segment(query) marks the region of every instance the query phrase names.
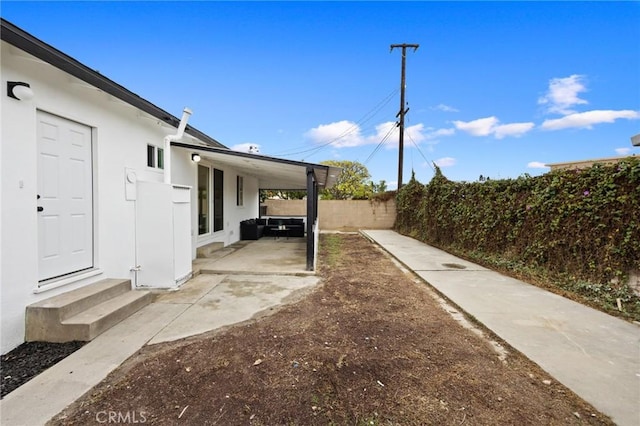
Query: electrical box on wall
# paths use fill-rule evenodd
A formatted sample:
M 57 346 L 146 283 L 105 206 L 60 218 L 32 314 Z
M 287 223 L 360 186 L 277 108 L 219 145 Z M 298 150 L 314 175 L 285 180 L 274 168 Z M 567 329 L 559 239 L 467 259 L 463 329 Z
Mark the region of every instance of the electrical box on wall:
M 128 201 L 135 201 L 137 192 L 136 189 L 137 176 L 135 171 L 133 169 L 125 168 L 125 199 Z

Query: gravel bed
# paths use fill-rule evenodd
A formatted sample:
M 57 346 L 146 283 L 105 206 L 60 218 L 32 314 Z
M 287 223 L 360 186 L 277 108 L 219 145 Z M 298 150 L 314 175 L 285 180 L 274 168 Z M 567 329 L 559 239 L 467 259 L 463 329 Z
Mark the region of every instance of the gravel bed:
M 33 342 L 26 342 L 6 354 L 2 355 L 0 359 L 1 395 L 2 398 L 6 395 L 42 372 L 57 363 L 82 347 L 86 342 L 73 341 L 65 343 Z

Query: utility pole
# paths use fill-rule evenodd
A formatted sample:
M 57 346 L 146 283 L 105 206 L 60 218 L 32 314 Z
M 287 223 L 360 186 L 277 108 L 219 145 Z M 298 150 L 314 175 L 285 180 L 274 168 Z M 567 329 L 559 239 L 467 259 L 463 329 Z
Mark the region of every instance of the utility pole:
M 392 52 L 394 48 L 401 48 L 402 50 L 401 84 L 400 111 L 396 116 L 399 116 L 399 121 L 398 125 L 399 129 L 399 153 L 398 176 L 398 182 L 397 189 L 400 190 L 403 178 L 403 159 L 404 137 L 404 117 L 409 108 L 405 109 L 405 74 L 406 52 L 406 48 L 413 48 L 414 52 L 419 48 L 419 44 L 408 44 L 404 43 L 402 44 L 392 44 L 390 47 Z

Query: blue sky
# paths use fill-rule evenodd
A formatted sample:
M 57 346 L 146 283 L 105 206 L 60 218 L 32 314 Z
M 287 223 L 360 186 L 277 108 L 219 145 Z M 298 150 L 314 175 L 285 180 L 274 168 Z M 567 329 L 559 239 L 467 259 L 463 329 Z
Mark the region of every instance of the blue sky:
M 640 153 L 629 139 L 640 130 L 640 2 L 112 2 L 1 2 L 1 16 L 178 117 L 186 105 L 194 111 L 189 123 L 229 147 L 241 150 L 256 144 L 262 154 L 304 161 L 351 160 L 366 164 L 374 181 L 386 180 L 391 190 L 397 183 L 398 137 L 394 123 L 400 107 L 400 50 L 390 51 L 390 44 L 420 44 L 418 51 L 407 51 L 406 94 L 407 106 L 403 180 L 406 184 L 413 169 L 419 181 L 427 183 L 433 175 L 432 163 L 438 164 L 448 179 L 474 181 L 481 175 L 496 178 L 514 178 L 525 173 L 537 175 L 547 171 L 543 164 Z

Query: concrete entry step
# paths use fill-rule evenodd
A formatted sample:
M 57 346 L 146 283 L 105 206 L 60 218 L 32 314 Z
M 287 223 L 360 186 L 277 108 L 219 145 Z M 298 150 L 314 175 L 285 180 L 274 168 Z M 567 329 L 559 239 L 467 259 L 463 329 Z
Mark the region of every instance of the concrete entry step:
M 210 257 L 215 252 L 224 248 L 224 242 L 214 242 L 200 247 L 196 248 L 196 254 L 197 258 L 206 258 Z
M 72 328 L 78 331 L 75 340 L 88 341 L 115 325 L 151 302 L 153 297 L 150 292 L 142 291 L 127 291 L 127 292 L 117 296 L 78 314 L 66 320 L 62 321 L 62 325 L 67 328 Z
M 131 290 L 131 281 L 127 279 L 106 279 L 96 283 L 49 298 L 27 307 L 26 312 L 26 324 L 25 341 L 34 341 L 65 342 L 75 340 L 88 341 L 113 326 L 151 302 L 153 297 L 150 292 Z

